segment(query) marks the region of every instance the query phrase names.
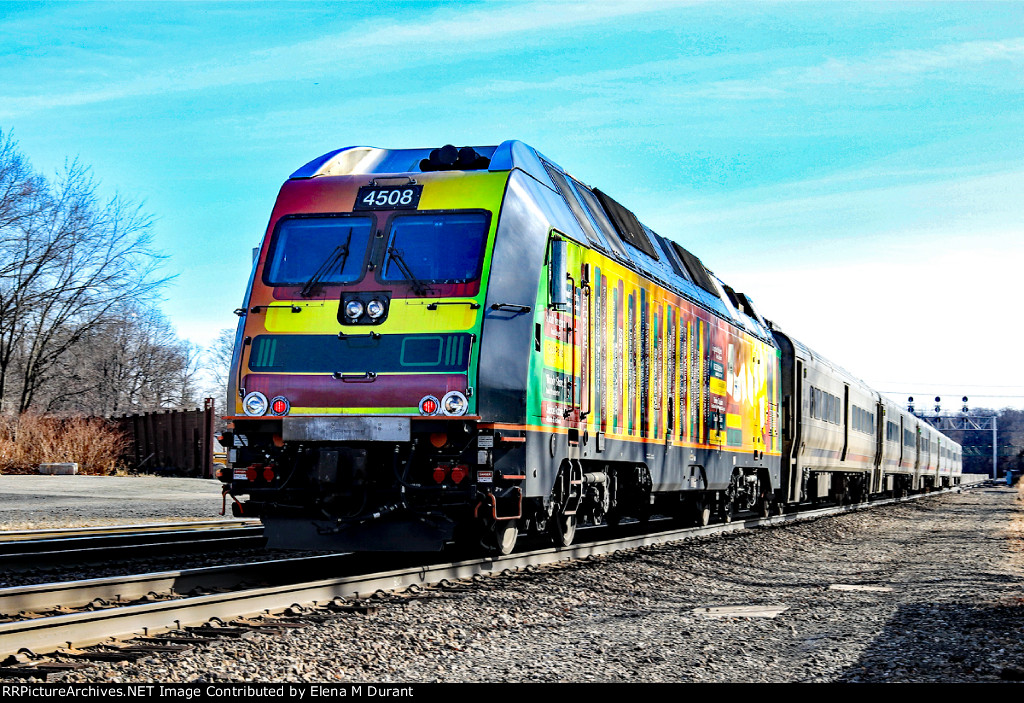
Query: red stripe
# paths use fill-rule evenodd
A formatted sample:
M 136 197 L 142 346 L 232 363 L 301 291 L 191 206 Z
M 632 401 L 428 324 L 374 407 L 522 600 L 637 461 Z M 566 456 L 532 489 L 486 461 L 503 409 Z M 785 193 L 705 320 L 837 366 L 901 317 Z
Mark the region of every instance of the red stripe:
M 401 374 L 397 375 L 377 376 L 373 382 L 347 382 L 324 375 L 249 374 L 244 377 L 244 386 L 247 392 L 260 391 L 270 398 L 279 395 L 285 396 L 293 407 L 415 407 L 425 395 L 433 395 L 439 399 L 450 390 L 466 391 L 466 376 L 461 374 L 441 375 Z

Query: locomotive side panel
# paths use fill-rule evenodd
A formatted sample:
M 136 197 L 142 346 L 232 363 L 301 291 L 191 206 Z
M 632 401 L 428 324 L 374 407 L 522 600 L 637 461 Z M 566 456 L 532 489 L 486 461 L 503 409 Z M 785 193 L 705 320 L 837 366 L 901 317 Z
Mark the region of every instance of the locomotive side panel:
M 517 169 L 509 175 L 501 207 L 492 259 L 494 263 L 487 296 L 483 310 L 484 319 L 481 343 L 481 364 L 479 380 L 479 414 L 489 422 L 522 424 L 526 414 L 529 379 L 529 363 L 533 349 L 536 292 L 542 285 L 548 231 L 558 212 L 551 202 L 540 197 L 544 189 Z
M 565 310 L 552 308 L 548 286 L 538 290 L 536 327 L 540 342 L 535 352 L 528 414 L 533 430 L 551 445 L 548 462 L 558 466 L 564 458 L 585 462 L 643 466 L 650 474 L 653 493 L 684 490 L 725 490 L 737 468 L 766 471 L 773 487 L 779 484 L 778 362 L 775 347 L 746 333 L 688 299 L 645 278 L 601 252 L 570 241 L 566 247 L 568 273 Z

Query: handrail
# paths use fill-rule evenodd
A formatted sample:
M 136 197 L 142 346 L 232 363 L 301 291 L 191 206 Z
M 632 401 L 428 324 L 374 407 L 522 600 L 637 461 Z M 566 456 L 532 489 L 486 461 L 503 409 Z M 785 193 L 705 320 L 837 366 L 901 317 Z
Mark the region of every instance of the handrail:
M 490 307 L 490 309 L 495 311 L 502 310 L 519 313 L 528 313 L 532 311 L 532 306 L 508 303 L 493 303 Z
M 365 338 L 369 338 L 375 340 L 381 338 L 381 333 L 375 332 L 371 332 L 367 334 L 347 334 L 343 332 L 339 332 L 337 337 L 341 340 Z
M 259 313 L 261 310 L 265 310 L 273 308 L 289 309 L 293 313 L 297 313 L 301 312 L 301 307 L 293 304 L 283 304 L 279 305 L 275 304 L 269 304 L 265 305 L 258 305 L 251 307 L 249 311 L 253 313 Z
M 481 307 L 479 303 L 472 301 L 464 300 L 466 301 L 435 301 L 427 305 L 426 309 L 431 311 L 436 310 L 439 305 L 468 305 L 471 309 L 475 310 Z
M 576 286 L 574 278 L 567 271 L 566 278 L 572 283 L 571 300 L 571 327 L 572 337 L 571 372 L 569 380 L 571 387 L 571 393 L 569 407 L 563 411 L 563 419 L 569 418 L 575 406 L 576 386 L 575 376 L 576 360 Z
M 403 180 L 407 181 L 402 185 L 416 185 L 416 180 L 410 176 L 378 176 L 371 179 L 369 185 L 374 186 L 379 186 L 378 181 L 393 180 Z
M 591 347 L 593 342 L 591 333 L 592 317 L 590 305 L 592 297 L 591 294 L 591 287 L 589 281 L 581 281 L 581 294 L 587 298 L 587 325 L 586 329 L 587 339 L 587 347 L 584 362 L 586 365 L 586 371 L 585 376 L 588 382 L 592 379 L 592 368 L 591 363 L 592 351 Z M 585 420 L 592 411 L 592 404 L 590 400 L 589 388 L 584 388 L 583 379 L 581 375 L 580 419 Z M 584 396 L 587 401 L 588 408 L 585 413 L 582 410 Z
M 377 374 L 374 372 L 368 371 L 362 374 L 346 374 L 339 372 L 335 372 L 332 374 L 333 378 L 346 382 L 356 382 L 365 383 L 375 381 Z
M 243 340 L 242 347 L 239 352 L 238 365 L 236 373 L 236 386 L 240 398 L 244 398 L 245 394 L 245 390 L 242 384 L 242 379 L 243 359 L 245 352 L 245 347 L 251 345 L 252 339 L 250 336 L 246 336 Z

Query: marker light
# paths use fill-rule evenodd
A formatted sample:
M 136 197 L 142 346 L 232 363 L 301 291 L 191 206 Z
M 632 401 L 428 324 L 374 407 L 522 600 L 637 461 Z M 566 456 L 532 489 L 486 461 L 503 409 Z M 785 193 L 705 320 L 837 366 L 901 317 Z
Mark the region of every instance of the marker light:
M 350 319 L 355 320 L 362 316 L 364 309 L 363 302 L 356 300 L 352 300 L 345 304 L 345 314 Z
M 465 414 L 468 408 L 468 400 L 465 395 L 458 391 L 450 391 L 442 398 L 441 407 L 445 415 L 453 416 L 457 416 Z
M 271 402 L 271 411 L 273 415 L 278 415 L 278 416 L 287 414 L 290 409 L 290 402 L 283 396 L 276 396 Z
M 459 484 L 465 479 L 469 472 L 467 465 L 457 465 L 452 467 L 450 475 L 452 480 L 455 484 Z
M 374 298 L 369 301 L 366 306 L 366 311 L 370 318 L 376 320 L 382 317 L 386 310 L 386 306 L 381 300 Z
M 437 398 L 431 395 L 427 395 L 421 399 L 419 406 L 419 410 L 422 415 L 436 415 L 440 406 Z
M 243 402 L 243 409 L 246 415 L 253 416 L 261 416 L 266 414 L 269 405 L 266 396 L 259 392 L 251 392 L 244 397 Z

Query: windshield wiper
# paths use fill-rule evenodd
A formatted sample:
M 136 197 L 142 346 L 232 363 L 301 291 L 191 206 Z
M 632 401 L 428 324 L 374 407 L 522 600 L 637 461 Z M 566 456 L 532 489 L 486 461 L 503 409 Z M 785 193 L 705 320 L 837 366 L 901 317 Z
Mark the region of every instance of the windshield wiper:
M 424 296 L 429 292 L 429 288 L 419 279 L 413 275 L 408 265 L 405 261 L 400 251 L 393 247 L 389 247 L 388 252 L 389 256 L 401 273 L 410 283 L 414 291 L 417 295 Z
M 300 295 L 306 298 L 311 297 L 319 287 L 320 282 L 333 268 L 340 260 L 339 271 L 343 271 L 348 256 L 352 233 L 352 228 L 350 228 L 348 234 L 345 244 L 337 246 L 325 260 L 321 264 L 314 273 L 312 277 L 307 281 L 300 291 Z

